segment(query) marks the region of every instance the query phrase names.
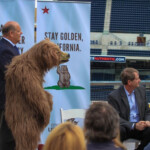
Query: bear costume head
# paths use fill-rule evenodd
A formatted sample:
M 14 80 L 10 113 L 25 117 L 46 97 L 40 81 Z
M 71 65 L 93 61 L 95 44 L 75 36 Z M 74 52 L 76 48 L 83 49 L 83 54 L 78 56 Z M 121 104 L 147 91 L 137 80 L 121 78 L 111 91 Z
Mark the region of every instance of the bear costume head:
M 70 56 L 66 53 L 62 52 L 57 45 L 52 42 L 48 39 L 46 39 L 34 45 L 33 47 L 23 54 L 20 55 L 13 58 L 11 64 L 7 68 L 6 77 L 5 75 L 6 81 L 6 96 L 5 113 L 5 117 L 9 127 L 11 130 L 15 140 L 16 144 L 16 150 L 36 150 L 40 137 L 41 133 L 48 124 L 50 117 L 50 113 L 52 109 L 52 95 L 48 92 L 43 89 L 43 78 L 45 73 L 52 68 L 60 64 L 68 61 Z

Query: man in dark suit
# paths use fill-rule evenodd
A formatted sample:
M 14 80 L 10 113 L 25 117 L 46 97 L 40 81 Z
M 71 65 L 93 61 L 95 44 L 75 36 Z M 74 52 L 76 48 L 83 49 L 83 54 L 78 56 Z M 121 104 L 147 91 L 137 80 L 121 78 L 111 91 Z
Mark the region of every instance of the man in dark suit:
M 1 40 L 0 41 L 0 150 L 14 150 L 15 148 L 15 142 L 12 135 L 10 130 L 6 123 L 4 114 L 5 108 L 5 77 L 6 65 L 8 65 L 11 61 L 13 57 L 19 55 L 19 52 L 17 48 L 16 49 L 16 44 L 20 41 L 22 32 L 20 26 L 17 22 L 11 21 L 9 21 L 3 26 L 2 31 L 3 36 Z
M 141 140 L 141 142 L 137 149 L 138 150 L 143 150 L 146 145 L 150 142 L 150 110 L 148 106 L 148 104 L 146 100 L 146 92 L 144 87 L 139 85 L 140 82 L 139 73 L 136 69 L 132 68 L 125 68 L 121 73 L 121 78 L 123 85 L 122 85 L 117 89 L 108 95 L 108 102 L 118 111 L 120 118 L 120 136 L 122 141 L 123 141 L 130 138 Z

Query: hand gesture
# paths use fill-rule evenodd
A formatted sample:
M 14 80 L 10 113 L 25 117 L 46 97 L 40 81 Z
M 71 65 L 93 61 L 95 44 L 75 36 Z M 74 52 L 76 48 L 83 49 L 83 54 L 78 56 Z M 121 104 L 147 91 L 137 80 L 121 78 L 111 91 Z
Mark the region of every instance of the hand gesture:
M 140 131 L 144 130 L 147 126 L 146 121 L 140 121 L 135 124 L 135 129 Z M 149 123 L 149 125 L 150 125 L 150 124 Z

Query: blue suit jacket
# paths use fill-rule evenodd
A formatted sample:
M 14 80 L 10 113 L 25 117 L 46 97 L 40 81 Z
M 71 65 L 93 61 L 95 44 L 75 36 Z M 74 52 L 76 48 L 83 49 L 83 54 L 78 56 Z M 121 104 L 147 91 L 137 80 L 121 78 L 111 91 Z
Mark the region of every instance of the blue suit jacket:
M 107 141 L 109 142 L 103 142 L 95 143 L 91 142 L 93 143 L 88 143 L 87 146 L 87 150 L 124 150 L 122 148 L 118 147 L 116 147 L 114 143 L 111 141 Z
M 2 38 L 0 41 L 0 110 L 3 110 L 5 105 L 5 77 L 6 65 L 8 65 L 11 61 L 13 57 L 19 55 L 18 51 L 13 47 L 13 45 L 6 40 Z
M 123 84 L 122 86 L 121 86 L 117 89 L 113 91 L 113 92 L 109 94 L 107 99 L 110 104 L 118 111 L 120 118 L 120 125 L 124 126 L 129 129 L 131 129 L 133 124 L 134 123 L 129 122 L 130 114 L 130 108 L 127 96 L 126 95 Z M 142 85 L 134 90 L 135 92 L 135 97 L 136 99 L 139 112 L 140 120 L 149 120 L 150 122 L 150 110 L 148 106 L 148 104 L 146 98 L 146 91 L 144 87 Z

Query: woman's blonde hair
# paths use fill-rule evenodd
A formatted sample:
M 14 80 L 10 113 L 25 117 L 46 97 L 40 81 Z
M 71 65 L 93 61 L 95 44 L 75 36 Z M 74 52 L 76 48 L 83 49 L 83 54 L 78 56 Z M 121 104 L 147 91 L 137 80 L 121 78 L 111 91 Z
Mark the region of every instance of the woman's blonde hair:
M 44 150 L 86 150 L 86 146 L 84 136 L 82 129 L 78 126 L 70 122 L 67 122 L 63 123 L 54 128 L 49 135 L 44 146 Z
M 127 149 L 120 140 L 120 131 L 118 129 L 118 134 L 116 138 L 112 140 L 114 141 L 112 142 L 114 142 L 116 147 L 120 147 L 124 150 L 128 150 Z

